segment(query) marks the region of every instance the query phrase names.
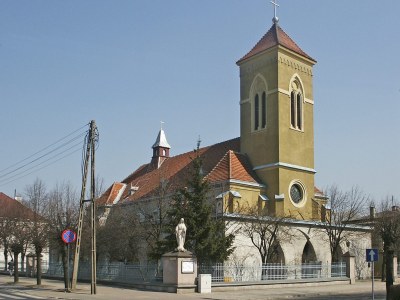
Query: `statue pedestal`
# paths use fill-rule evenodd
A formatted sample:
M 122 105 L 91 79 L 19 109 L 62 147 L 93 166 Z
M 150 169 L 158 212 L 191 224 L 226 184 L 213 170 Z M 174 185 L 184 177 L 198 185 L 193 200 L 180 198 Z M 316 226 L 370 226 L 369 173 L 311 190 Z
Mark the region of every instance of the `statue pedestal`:
M 191 252 L 187 251 L 185 252 L 169 252 L 163 255 L 162 254 L 163 274 L 163 284 L 186 285 L 194 285 L 197 275 L 197 261 L 194 255 Z

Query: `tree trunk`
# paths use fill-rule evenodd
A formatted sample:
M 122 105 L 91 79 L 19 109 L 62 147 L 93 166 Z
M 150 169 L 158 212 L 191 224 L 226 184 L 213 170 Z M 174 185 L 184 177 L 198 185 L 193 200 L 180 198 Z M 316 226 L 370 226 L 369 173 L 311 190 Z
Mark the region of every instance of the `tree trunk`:
M 4 254 L 5 262 L 4 271 L 7 271 L 8 263 L 8 251 L 7 246 L 4 246 Z
M 25 268 L 25 255 L 22 251 L 21 253 L 21 272 L 24 272 Z
M 41 259 L 41 251 L 37 251 L 39 252 L 36 252 L 36 260 L 37 270 L 36 275 L 37 281 L 37 285 L 41 285 L 42 274 Z
M 63 244 L 62 253 L 62 259 L 64 274 L 64 281 L 65 289 L 69 289 L 68 276 L 69 269 L 68 266 L 68 262 L 69 262 L 67 257 L 66 248 L 65 250 L 66 246 L 64 245 Z
M 381 280 L 383 283 L 386 279 L 386 255 L 384 252 L 382 262 L 381 276 Z
M 392 250 L 388 250 L 386 256 L 386 289 L 387 299 L 390 299 L 390 289 L 393 284 L 394 278 L 393 261 L 394 251 Z
M 18 283 L 19 281 L 19 271 L 18 260 L 19 252 L 14 252 L 14 283 Z

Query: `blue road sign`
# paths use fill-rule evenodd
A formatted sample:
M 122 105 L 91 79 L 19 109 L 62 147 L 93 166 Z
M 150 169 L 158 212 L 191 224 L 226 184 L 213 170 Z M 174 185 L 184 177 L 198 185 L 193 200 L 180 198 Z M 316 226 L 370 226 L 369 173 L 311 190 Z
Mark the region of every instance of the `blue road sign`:
M 378 261 L 378 253 L 379 253 L 378 249 L 366 249 L 366 261 L 369 262 L 373 262 Z
M 67 229 L 68 230 L 64 230 L 62 234 L 62 240 L 66 243 L 68 244 L 74 242 L 76 239 L 76 233 L 74 231 Z

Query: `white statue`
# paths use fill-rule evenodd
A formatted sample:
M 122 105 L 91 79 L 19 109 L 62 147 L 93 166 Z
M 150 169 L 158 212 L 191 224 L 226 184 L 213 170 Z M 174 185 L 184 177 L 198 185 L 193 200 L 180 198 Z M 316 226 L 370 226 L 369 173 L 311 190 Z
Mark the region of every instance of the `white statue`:
M 185 224 L 184 223 L 184 219 L 182 218 L 181 217 L 180 221 L 176 227 L 175 234 L 176 232 L 176 238 L 178 246 L 175 251 L 184 252 L 187 250 L 184 247 L 185 239 L 186 235 L 186 231 L 187 229 Z

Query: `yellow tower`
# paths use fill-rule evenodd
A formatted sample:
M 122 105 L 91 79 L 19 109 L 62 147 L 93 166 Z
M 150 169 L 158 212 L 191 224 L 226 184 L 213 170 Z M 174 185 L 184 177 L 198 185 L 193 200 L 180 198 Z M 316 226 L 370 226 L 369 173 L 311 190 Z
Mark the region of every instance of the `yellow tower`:
M 247 154 L 256 172 L 267 188 L 268 201 L 266 207 L 269 214 L 308 220 L 316 217 L 313 213 L 314 183 L 314 157 L 313 100 L 312 69 L 316 61 L 305 53 L 278 25 L 278 19 L 274 17 L 272 26 L 251 51 L 237 62 L 240 69 L 240 92 L 241 152 Z

